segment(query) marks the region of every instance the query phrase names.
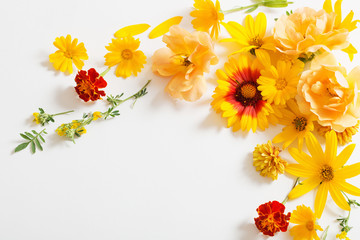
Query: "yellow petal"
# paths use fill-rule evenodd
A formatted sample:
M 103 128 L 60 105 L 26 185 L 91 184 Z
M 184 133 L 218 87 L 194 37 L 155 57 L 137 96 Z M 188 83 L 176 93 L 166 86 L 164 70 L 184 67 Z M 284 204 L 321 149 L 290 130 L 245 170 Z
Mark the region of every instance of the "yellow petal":
M 317 186 L 321 183 L 320 182 L 319 178 L 315 177 L 312 177 L 305 180 L 300 184 L 302 185 L 297 185 L 289 194 L 289 199 L 293 199 L 301 196 L 307 193 L 312 190 Z
M 337 181 L 336 183 L 342 191 L 343 191 L 349 194 L 356 196 L 360 196 L 360 189 L 344 181 Z
M 321 218 L 326 202 L 329 189 L 329 185 L 328 182 L 323 182 L 320 186 L 316 195 L 315 202 L 315 214 L 317 218 Z
M 307 167 L 313 168 L 317 168 L 318 166 L 312 159 L 309 155 L 303 152 L 296 148 L 291 148 L 288 150 L 290 154 L 296 161 L 302 165 L 309 166 Z
M 315 161 L 323 161 L 324 157 L 324 154 L 320 144 L 319 143 L 313 134 L 309 134 L 306 138 L 306 145 L 308 149 Z
M 325 0 L 324 4 L 323 5 L 323 9 L 328 13 L 334 12 L 333 11 L 332 4 L 331 0 Z
M 352 61 L 354 57 L 354 54 L 358 53 L 357 52 L 356 48 L 351 44 L 346 48 L 341 50 L 344 52 L 348 54 L 350 61 Z
M 255 34 L 259 36 L 261 39 L 265 36 L 266 30 L 266 23 L 267 25 L 266 16 L 264 13 L 260 12 L 257 16 L 254 23 L 254 30 Z
M 329 191 L 332 198 L 339 207 L 345 210 L 349 211 L 350 209 L 350 207 L 345 198 L 338 188 L 333 184 L 329 184 Z
M 342 151 L 337 157 L 335 162 L 334 163 L 334 169 L 337 169 L 341 167 L 347 162 L 354 150 L 356 145 L 355 144 L 351 144 L 342 150 Z
M 333 130 L 326 134 L 326 138 L 325 155 L 325 162 L 326 160 L 328 164 L 332 166 L 336 159 L 337 151 L 337 138 L 336 134 L 334 130 Z
M 172 18 L 171 18 L 163 22 L 154 28 L 149 34 L 149 38 L 152 39 L 159 37 L 165 34 L 169 31 L 169 29 L 171 26 L 180 24 L 180 21 L 181 23 L 183 17 L 181 16 L 177 16 Z
M 343 168 L 337 171 L 336 172 L 336 177 L 340 179 L 345 179 L 354 177 L 360 174 L 360 163 L 355 163 L 357 164 L 351 164 L 353 165 L 346 166 Z
M 126 37 L 129 36 L 134 36 L 142 33 L 146 31 L 150 26 L 149 24 L 137 24 L 133 25 L 130 25 L 122 28 L 117 31 L 114 35 L 115 37 L 120 38 Z
M 317 172 L 313 173 L 315 172 L 310 168 L 307 168 L 299 164 L 290 164 L 286 167 L 285 171 L 295 176 L 300 177 L 311 177 L 315 175 L 316 173 Z

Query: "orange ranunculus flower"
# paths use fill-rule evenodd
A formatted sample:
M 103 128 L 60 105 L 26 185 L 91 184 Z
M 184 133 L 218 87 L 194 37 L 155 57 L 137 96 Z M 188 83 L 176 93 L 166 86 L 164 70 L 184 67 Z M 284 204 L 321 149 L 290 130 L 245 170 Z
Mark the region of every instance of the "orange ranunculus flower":
M 284 15 L 277 20 L 274 27 L 274 38 L 279 49 L 283 52 L 287 54 L 293 55 L 313 53 L 319 50 L 323 50 L 328 51 L 338 49 L 344 49 L 349 46 L 348 37 L 349 31 L 345 28 L 337 29 L 335 23 L 336 13 L 328 13 L 324 10 L 316 11 L 311 8 L 305 7 L 296 10 L 293 14 L 288 15 Z
M 209 72 L 209 66 L 217 63 L 218 59 L 213 50 L 213 44 L 211 38 L 208 33 L 196 31 L 192 33 L 190 33 L 176 25 L 170 28 L 170 35 L 163 35 L 163 42 L 166 42 L 168 48 L 162 48 L 157 50 L 152 57 L 153 62 L 152 71 L 162 76 L 174 76 L 167 85 L 165 89 L 172 97 L 189 101 L 193 101 L 197 100 L 202 96 L 206 89 L 206 82 L 203 73 L 205 72 Z
M 258 206 L 257 211 L 260 217 L 255 218 L 255 224 L 258 229 L 265 235 L 272 236 L 277 232 L 286 232 L 289 224 L 291 213 L 284 214 L 285 210 L 285 206 L 277 201 L 271 201 Z
M 336 64 L 335 58 L 330 53 L 325 53 L 314 59 L 310 69 L 306 71 L 301 75 L 298 86 L 298 92 L 297 101 L 301 112 L 306 113 L 311 113 L 315 114 L 320 125 L 325 126 L 329 126 L 334 130 L 338 132 L 342 132 L 348 127 L 355 126 L 360 116 L 360 99 L 359 95 L 360 85 L 360 66 L 356 67 L 347 75 L 345 68 Z

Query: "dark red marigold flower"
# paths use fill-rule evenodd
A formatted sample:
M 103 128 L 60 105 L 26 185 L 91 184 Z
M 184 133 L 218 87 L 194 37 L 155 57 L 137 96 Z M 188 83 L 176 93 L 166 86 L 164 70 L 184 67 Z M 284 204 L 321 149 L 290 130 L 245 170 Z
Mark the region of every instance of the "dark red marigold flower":
M 99 75 L 94 68 L 92 68 L 87 71 L 80 70 L 76 76 L 75 81 L 77 85 L 75 89 L 80 98 L 86 102 L 90 100 L 95 101 L 106 95 L 104 91 L 100 91 L 99 88 L 104 88 L 107 86 L 107 82 L 103 79 L 103 77 Z
M 254 218 L 256 227 L 265 235 L 272 236 L 277 232 L 282 231 L 282 232 L 286 232 L 288 227 L 291 214 L 290 211 L 286 216 L 284 213 L 285 209 L 284 205 L 276 201 L 271 201 L 269 202 L 261 205 L 255 210 L 258 212 L 259 216 L 260 217 Z

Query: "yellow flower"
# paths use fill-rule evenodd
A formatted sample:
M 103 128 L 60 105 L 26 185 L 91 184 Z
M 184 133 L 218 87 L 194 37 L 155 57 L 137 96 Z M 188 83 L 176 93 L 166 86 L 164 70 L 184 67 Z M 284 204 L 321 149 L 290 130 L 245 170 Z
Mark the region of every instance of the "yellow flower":
M 281 109 L 283 116 L 280 120 L 280 123 L 287 126 L 283 128 L 282 132 L 275 136 L 273 140 L 274 143 L 278 143 L 283 142 L 283 149 L 287 148 L 292 142 L 298 139 L 298 148 L 301 149 L 303 145 L 304 138 L 310 134 L 314 129 L 313 121 L 316 119 L 313 115 L 302 114 L 299 110 L 298 106 L 294 100 L 290 99 L 287 103 L 288 110 L 286 109 Z
M 354 126 L 346 128 L 345 129 L 344 131 L 340 132 L 335 131 L 337 136 L 338 141 L 340 145 L 344 145 L 349 143 L 352 142 L 352 136 L 356 134 L 358 132 L 360 121 L 358 121 L 358 123 Z M 329 126 L 325 126 L 325 127 L 318 124 L 317 129 L 318 133 L 323 136 L 325 136 L 325 134 L 331 131 L 331 127 Z
M 297 224 L 297 225 L 290 229 L 290 235 L 294 237 L 293 239 L 296 240 L 320 240 L 319 236 L 317 235 L 316 230 L 324 231 L 323 230 L 317 223 L 316 225 L 316 218 L 311 208 L 301 205 L 302 206 L 297 206 L 296 210 L 294 210 L 291 214 L 290 223 L 292 223 Z
M 266 31 L 267 22 L 265 14 L 260 12 L 257 16 L 255 21 L 251 15 L 247 15 L 245 19 L 245 26 L 243 26 L 237 22 L 231 21 L 227 23 L 223 23 L 223 25 L 230 34 L 232 38 L 221 40 L 228 42 L 234 42 L 240 45 L 240 50 L 233 53 L 233 54 L 241 52 L 251 52 L 254 54 L 258 55 L 256 52 L 260 50 L 268 50 L 275 51 L 275 46 L 272 37 L 265 37 Z
M 357 196 L 360 196 L 360 189 L 346 182 L 346 179 L 354 177 L 360 174 L 360 163 L 344 166 L 350 157 L 355 147 L 355 143 L 348 146 L 337 156 L 337 139 L 335 131 L 332 131 L 326 135 L 326 140 L 325 153 L 322 149 L 320 144 L 312 133 L 306 137 L 306 144 L 311 156 L 300 150 L 295 148 L 289 149 L 289 154 L 300 164 L 289 164 L 286 169 L 286 172 L 298 177 L 302 177 L 307 178 L 299 184 L 289 194 L 289 199 L 293 199 L 304 195 L 318 186 L 318 189 L 315 200 L 315 217 L 320 218 L 325 207 L 327 196 L 329 192 L 335 203 L 341 208 L 350 212 L 350 207 L 342 192 Z
M 336 238 L 345 240 L 349 240 L 351 239 L 347 237 L 347 232 L 346 231 L 342 231 L 341 233 L 336 235 Z
M 111 67 L 117 65 L 116 72 L 116 76 L 126 78 L 132 75 L 137 76 L 138 72 L 140 72 L 146 62 L 146 57 L 142 51 L 137 50 L 140 45 L 139 39 L 135 40 L 133 36 L 125 36 L 127 37 L 112 39 L 112 43 L 109 43 L 109 46 L 106 46 L 106 49 L 111 52 L 105 55 L 105 65 Z
M 55 130 L 59 136 L 66 136 L 69 130 L 71 129 L 75 129 L 75 134 L 79 136 L 86 133 L 86 129 L 83 127 L 79 128 L 81 124 L 78 120 L 73 120 L 71 123 L 63 124 L 60 126 Z
M 101 112 L 97 111 L 93 113 L 93 121 L 98 120 L 96 119 L 102 118 L 102 116 Z
M 224 14 L 221 12 L 220 5 L 219 1 L 217 0 L 215 4 L 210 0 L 195 0 L 194 7 L 196 9 L 189 14 L 196 19 L 191 22 L 195 30 L 209 32 L 210 28 L 211 29 L 210 36 L 216 39 L 218 38 L 218 36 L 220 28 L 220 24 L 223 19 L 224 19 Z
M 49 60 L 53 65 L 55 69 L 63 72 L 67 71 L 71 74 L 73 71 L 73 62 L 79 70 L 84 66 L 84 62 L 81 60 L 87 60 L 88 58 L 85 47 L 84 48 L 84 43 L 77 44 L 79 39 L 75 38 L 72 42 L 71 40 L 71 36 L 67 34 L 66 38 L 62 36 L 56 38 L 53 44 L 59 49 L 54 53 L 49 56 Z
M 41 122 L 39 117 L 40 113 L 36 112 L 33 113 L 34 119 L 33 121 L 37 124 L 40 124 Z
M 269 142 L 266 144 L 258 144 L 253 152 L 253 164 L 256 168 L 257 171 L 259 171 L 261 176 L 269 177 L 275 180 L 278 178 L 279 173 L 283 174 L 286 166 L 287 162 L 280 158 L 279 153 L 282 151 L 277 147 L 272 145 L 271 141 L 267 141 Z
M 258 81 L 259 85 L 258 89 L 260 90 L 263 97 L 266 100 L 270 103 L 275 103 L 275 105 L 282 105 L 286 104 L 286 101 L 290 99 L 295 97 L 297 93 L 297 85 L 300 77 L 299 75 L 302 70 L 302 65 L 294 65 L 289 61 L 278 61 L 276 67 L 272 65 L 261 71 L 261 75 Z

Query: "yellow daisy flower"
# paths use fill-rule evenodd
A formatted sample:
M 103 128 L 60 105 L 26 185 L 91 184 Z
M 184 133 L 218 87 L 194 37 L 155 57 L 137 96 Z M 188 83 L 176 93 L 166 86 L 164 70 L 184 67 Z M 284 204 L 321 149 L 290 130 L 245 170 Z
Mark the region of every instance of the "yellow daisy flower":
M 262 98 L 260 91 L 257 89 L 258 85 L 257 80 L 263 67 L 257 59 L 253 59 L 248 55 L 240 55 L 238 59 L 230 58 L 228 63 L 225 63 L 225 72 L 221 70 L 217 70 L 218 81 L 218 85 L 214 91 L 213 100 L 211 104 L 217 113 L 222 112 L 222 117 L 228 118 L 228 127 L 233 127 L 234 132 L 241 129 L 244 131 L 250 131 L 251 128 L 254 133 L 258 127 L 263 130 L 268 127 L 269 120 L 268 119 L 269 114 L 274 112 L 270 104 Z
M 315 200 L 315 217 L 320 218 L 325 207 L 327 196 L 329 192 L 335 203 L 341 208 L 347 211 L 350 211 L 350 207 L 342 192 L 357 196 L 360 196 L 360 189 L 346 182 L 346 179 L 354 177 L 360 174 L 360 163 L 352 164 L 354 165 L 344 166 L 350 157 L 355 147 L 355 144 L 348 145 L 337 157 L 337 139 L 335 131 L 332 131 L 326 135 L 326 140 L 325 153 L 322 149 L 320 144 L 312 133 L 306 137 L 306 144 L 311 156 L 300 150 L 295 148 L 289 149 L 289 154 L 300 164 L 289 164 L 286 169 L 286 172 L 298 177 L 302 177 L 307 178 L 301 184 L 296 186 L 288 195 L 289 199 L 293 199 L 301 196 L 319 186 Z
M 210 36 L 213 38 L 217 39 L 219 34 L 220 26 L 221 21 L 224 19 L 224 15 L 221 11 L 220 6 L 220 4 L 218 0 L 216 0 L 215 4 L 210 0 L 195 0 L 194 7 L 196 9 L 189 14 L 196 19 L 191 22 L 195 30 L 209 32 L 211 28 Z
M 126 78 L 132 75 L 137 76 L 138 72 L 140 72 L 146 62 L 146 57 L 142 51 L 137 50 L 140 45 L 140 41 L 132 36 L 125 36 L 127 37 L 112 39 L 112 43 L 109 43 L 109 46 L 106 46 L 106 49 L 111 52 L 105 55 L 105 65 L 110 67 L 118 65 L 115 73 L 117 77 L 121 77 Z
M 290 231 L 290 235 L 294 237 L 293 239 L 296 240 L 320 240 L 319 236 L 317 235 L 316 230 L 318 230 L 323 231 L 323 230 L 316 222 L 316 218 L 311 208 L 307 207 L 303 205 L 299 205 L 291 214 L 290 223 L 292 223 L 297 224 L 297 225 L 291 228 Z
M 63 72 L 67 71 L 71 74 L 73 71 L 73 62 L 77 68 L 77 69 L 81 70 L 85 63 L 81 60 L 87 60 L 88 58 L 85 47 L 84 48 L 84 43 L 77 44 L 79 39 L 75 38 L 72 42 L 71 40 L 71 36 L 67 34 L 66 38 L 62 36 L 56 38 L 53 44 L 59 49 L 54 53 L 49 56 L 49 60 L 53 65 L 55 69 Z
M 254 20 L 251 15 L 247 15 L 245 19 L 245 26 L 243 26 L 237 22 L 231 21 L 227 23 L 222 23 L 231 36 L 233 38 L 224 39 L 221 41 L 228 42 L 234 42 L 240 45 L 240 50 L 231 54 L 235 54 L 241 52 L 250 52 L 257 55 L 259 55 L 255 53 L 260 50 L 268 50 L 275 51 L 275 46 L 272 37 L 265 37 L 266 31 L 267 22 L 266 17 L 264 13 L 260 12 Z
M 263 97 L 266 100 L 270 103 L 275 103 L 275 105 L 284 105 L 290 98 L 294 98 L 297 93 L 297 86 L 300 76 L 299 75 L 303 68 L 298 65 L 294 65 L 289 61 L 278 61 L 276 67 L 272 65 L 261 71 L 261 75 L 258 81 L 259 85 L 258 89 L 260 90 Z
M 313 115 L 309 115 L 301 113 L 296 102 L 291 98 L 287 103 L 288 109 L 280 109 L 283 115 L 281 119 L 280 118 L 280 123 L 287 126 L 283 128 L 282 132 L 275 136 L 273 140 L 274 143 L 278 143 L 283 142 L 283 149 L 287 148 L 291 143 L 298 139 L 298 148 L 301 149 L 303 145 L 304 138 L 310 134 L 314 130 L 314 126 L 313 121 L 317 118 Z

